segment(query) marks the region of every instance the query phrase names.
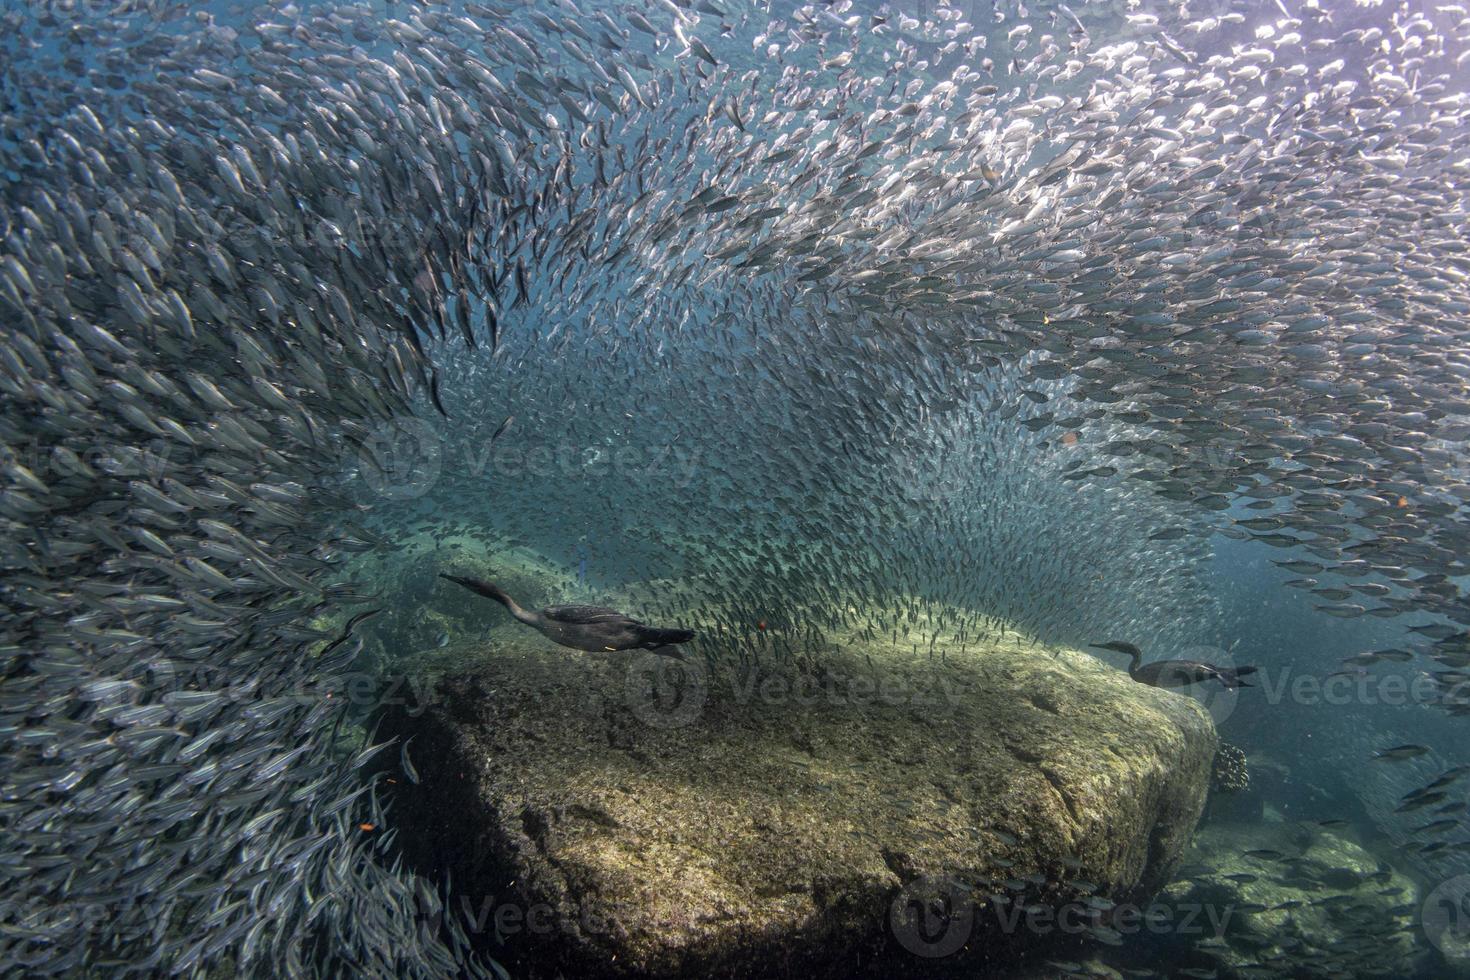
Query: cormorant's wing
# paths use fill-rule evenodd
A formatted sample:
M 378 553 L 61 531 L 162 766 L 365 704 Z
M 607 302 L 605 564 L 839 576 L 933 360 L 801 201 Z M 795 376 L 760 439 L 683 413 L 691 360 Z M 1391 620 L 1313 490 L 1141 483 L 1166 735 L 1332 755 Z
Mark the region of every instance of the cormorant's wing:
M 581 605 L 564 605 L 545 608 L 542 612 L 545 618 L 561 623 L 590 625 L 601 623 L 632 622 L 625 614 L 611 608 Z

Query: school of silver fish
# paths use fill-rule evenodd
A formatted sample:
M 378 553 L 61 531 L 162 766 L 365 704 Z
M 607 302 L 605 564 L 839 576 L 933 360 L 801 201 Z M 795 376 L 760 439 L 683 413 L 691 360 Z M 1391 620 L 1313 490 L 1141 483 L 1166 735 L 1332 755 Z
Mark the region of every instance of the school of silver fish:
M 321 693 L 354 666 L 362 617 L 385 599 L 340 574 L 352 554 L 391 545 L 342 486 L 384 427 L 414 417 L 456 451 L 571 446 L 572 467 L 495 483 L 456 468 L 409 510 L 431 524 L 444 501 L 472 497 L 528 538 L 560 522 L 646 529 L 624 561 L 688 578 L 711 596 L 708 655 L 742 655 L 742 643 L 798 649 L 839 625 L 884 635 L 907 619 L 967 643 L 1006 621 L 1059 641 L 1106 633 L 1153 644 L 1215 637 L 1220 613 L 1198 574 L 1214 533 L 1261 542 L 1329 616 L 1403 618 L 1450 714 L 1470 714 L 1470 612 L 1458 578 L 1470 574 L 1470 441 L 1469 12 L 1434 2 L 890 3 L 685 0 L 220 5 L 121 0 L 116 3 L 41 2 L 0 12 L 0 565 L 1 973 L 440 976 L 497 969 L 476 959 L 437 887 L 386 860 L 393 832 L 364 773 L 382 746 L 343 746 L 344 700 Z M 624 446 L 645 447 L 633 474 L 604 465 Z M 308 625 L 339 608 L 353 616 L 341 633 Z M 1365 954 L 1366 940 L 1337 951 L 1334 970 Z

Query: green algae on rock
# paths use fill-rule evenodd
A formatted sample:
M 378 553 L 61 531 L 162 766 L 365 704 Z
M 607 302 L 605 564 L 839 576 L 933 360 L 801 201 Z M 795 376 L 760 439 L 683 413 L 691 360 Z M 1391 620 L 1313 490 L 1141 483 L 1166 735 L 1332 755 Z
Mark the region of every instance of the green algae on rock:
M 1193 699 L 1140 685 L 1079 651 L 1051 651 L 1023 642 L 939 656 L 860 641 L 830 648 L 820 658 L 717 666 L 696 657 L 684 665 L 657 655 L 569 654 L 529 638 L 486 655 L 474 669 L 442 677 L 425 711 L 388 713 L 383 734 L 411 737 L 420 782 L 396 779 L 393 811 L 407 857 L 422 870 L 449 875 L 478 913 L 508 911 L 515 928 L 493 918 L 506 949 L 486 941 L 486 947 L 541 972 L 618 976 L 846 974 L 975 962 L 1008 967 L 1049 937 L 1009 911 L 1053 909 L 1091 893 L 1093 903 L 1140 901 L 1167 883 L 1202 809 L 1216 742 L 1210 718 Z M 904 909 L 944 892 L 947 932 L 943 943 L 913 926 Z

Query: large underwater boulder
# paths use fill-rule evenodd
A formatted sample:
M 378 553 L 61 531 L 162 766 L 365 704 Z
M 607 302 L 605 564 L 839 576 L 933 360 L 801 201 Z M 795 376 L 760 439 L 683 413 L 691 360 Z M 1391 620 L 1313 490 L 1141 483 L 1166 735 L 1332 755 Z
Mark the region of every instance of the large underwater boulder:
M 430 699 L 386 714 L 381 734 L 410 738 L 407 753 L 417 781 L 393 773 L 393 821 L 411 863 L 449 878 L 486 951 L 534 976 L 764 976 L 936 973 L 956 966 L 1013 967 L 1060 937 L 1082 946 L 1084 925 L 1106 939 L 1109 902 L 1141 901 L 1167 883 L 1203 808 L 1216 741 L 1210 718 L 1194 699 L 1144 686 L 1081 652 L 1046 650 L 1008 635 L 1005 644 L 963 654 L 858 642 L 827 650 L 819 659 L 712 667 L 693 655 L 687 663 L 649 653 L 594 655 L 559 649 L 527 631 L 523 644 L 497 644 L 473 670 L 441 677 Z M 1062 905 L 1073 911 L 1068 930 L 1048 915 Z

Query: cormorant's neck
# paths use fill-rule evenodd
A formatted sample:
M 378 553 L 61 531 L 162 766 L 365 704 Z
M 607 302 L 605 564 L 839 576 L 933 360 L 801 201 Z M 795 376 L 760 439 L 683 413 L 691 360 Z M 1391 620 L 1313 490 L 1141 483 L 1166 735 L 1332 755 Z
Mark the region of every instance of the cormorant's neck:
M 510 596 L 497 586 L 492 585 L 488 587 L 493 590 L 490 596 L 504 605 L 514 618 L 523 623 L 534 625 L 539 624 L 540 619 L 536 614 L 529 612 L 520 606 Z
M 1141 651 L 1135 650 L 1130 655 L 1130 663 L 1128 669 L 1130 676 L 1135 674 L 1139 668 L 1141 663 Z

